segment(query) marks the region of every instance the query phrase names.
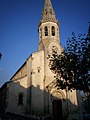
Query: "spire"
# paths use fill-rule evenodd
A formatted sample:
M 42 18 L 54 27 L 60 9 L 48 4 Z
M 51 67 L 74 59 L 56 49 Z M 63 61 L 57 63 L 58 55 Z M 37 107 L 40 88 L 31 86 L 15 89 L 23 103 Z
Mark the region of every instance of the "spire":
M 58 23 L 57 18 L 56 20 L 55 12 L 54 11 L 50 0 L 45 0 L 44 4 L 44 8 L 42 13 L 42 17 L 40 23 L 47 22 L 49 21 Z

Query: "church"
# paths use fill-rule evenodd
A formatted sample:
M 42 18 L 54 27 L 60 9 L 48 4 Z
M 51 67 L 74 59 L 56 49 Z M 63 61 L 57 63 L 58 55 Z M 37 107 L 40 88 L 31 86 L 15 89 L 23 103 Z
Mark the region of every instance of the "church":
M 63 51 L 63 48 L 60 43 L 59 24 L 58 19 L 57 21 L 56 17 L 52 4 L 50 0 L 44 0 L 44 6 L 41 19 L 38 25 L 39 38 L 38 51 L 31 54 L 26 60 L 23 64 L 18 70 L 11 78 L 10 81 L 6 82 L 2 87 L 0 90 L 1 93 L 1 90 L 3 94 L 0 93 L 3 99 L 0 103 L 3 109 L 5 114 L 8 113 L 24 116 L 30 117 L 42 120 L 44 120 L 47 118 L 55 120 L 65 120 L 67 117 L 67 120 L 82 120 L 82 116 L 79 97 L 78 91 L 74 90 L 68 92 L 68 97 L 66 94 L 66 90 L 59 90 L 55 87 L 56 85 L 56 81 L 54 77 L 54 73 L 50 70 L 49 66 L 49 62 L 48 55 L 51 55 L 53 51 L 57 51 L 58 55 L 59 54 Z M 5 99 L 3 96 L 4 93 Z

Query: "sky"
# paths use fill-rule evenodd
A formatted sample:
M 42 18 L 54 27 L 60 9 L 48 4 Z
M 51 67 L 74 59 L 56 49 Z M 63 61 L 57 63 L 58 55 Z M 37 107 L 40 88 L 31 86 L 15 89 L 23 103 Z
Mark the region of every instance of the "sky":
M 0 86 L 1 86 L 6 82 L 10 80 L 10 79 L 13 75 L 20 67 L 30 55 L 32 52 L 36 52 L 38 47 L 39 40 L 38 31 L 38 24 L 41 18 L 41 16 L 44 4 L 44 0 L 0 0 L 0 52 L 2 53 L 2 57 L 0 61 Z M 63 47 L 66 45 L 66 40 L 70 37 L 71 37 L 72 32 L 75 32 L 76 36 L 79 33 L 87 33 L 88 29 L 88 22 L 90 22 L 90 0 L 51 0 L 54 10 L 56 14 L 56 18 L 57 18 L 60 24 L 60 41 Z

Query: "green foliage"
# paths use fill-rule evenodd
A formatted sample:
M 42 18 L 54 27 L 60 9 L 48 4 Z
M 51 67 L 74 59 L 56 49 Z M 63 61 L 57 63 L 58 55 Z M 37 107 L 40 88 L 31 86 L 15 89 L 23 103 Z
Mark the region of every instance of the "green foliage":
M 57 87 L 60 89 L 66 89 L 68 86 L 68 90 L 75 89 L 79 90 L 83 90 L 84 92 L 89 91 L 90 91 L 90 31 L 88 31 L 88 35 L 84 34 L 79 34 L 77 38 L 74 33 L 73 31 L 72 36 L 72 38 L 67 40 L 67 48 L 62 52 L 63 53 L 59 55 L 55 52 L 53 52 L 51 56 L 49 57 L 50 63 L 49 61 L 49 66 L 52 72 L 53 71 L 55 74 L 55 78 L 57 81 Z

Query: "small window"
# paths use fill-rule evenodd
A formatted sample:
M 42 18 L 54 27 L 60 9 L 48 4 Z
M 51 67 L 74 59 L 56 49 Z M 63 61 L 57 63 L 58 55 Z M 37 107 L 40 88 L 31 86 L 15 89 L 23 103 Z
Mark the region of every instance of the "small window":
M 47 15 L 47 9 L 45 9 L 44 12 L 45 15 Z
M 45 33 L 45 36 L 48 36 L 48 29 L 46 25 L 44 29 Z
M 38 72 L 39 74 L 41 70 L 41 68 L 40 67 L 37 68 Z
M 20 93 L 18 99 L 18 105 L 23 105 L 23 95 L 24 94 Z
M 50 13 L 52 16 L 52 9 L 50 9 Z
M 56 27 L 52 26 L 52 36 L 55 36 L 55 28 Z

